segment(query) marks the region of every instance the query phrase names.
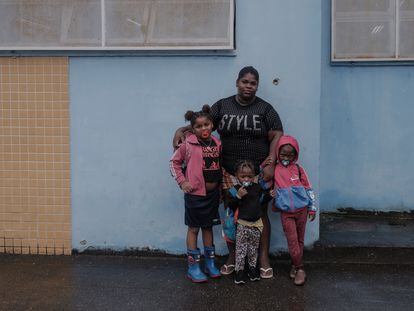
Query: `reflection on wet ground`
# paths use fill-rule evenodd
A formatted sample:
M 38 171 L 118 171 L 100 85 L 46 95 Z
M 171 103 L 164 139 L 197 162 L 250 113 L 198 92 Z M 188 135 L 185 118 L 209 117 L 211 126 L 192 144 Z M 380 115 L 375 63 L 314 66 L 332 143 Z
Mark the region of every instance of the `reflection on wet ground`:
M 277 275 L 272 279 L 236 286 L 230 276 L 204 284 L 193 284 L 185 278 L 185 260 L 181 258 L 152 258 L 130 257 L 88 256 L 22 256 L 0 255 L 0 292 L 2 293 L 1 310 L 191 310 L 389 310 L 414 310 L 414 265 L 383 265 L 316 263 L 309 264 L 307 268 L 308 281 L 304 287 L 295 287 L 288 276 L 290 265 L 273 263 Z

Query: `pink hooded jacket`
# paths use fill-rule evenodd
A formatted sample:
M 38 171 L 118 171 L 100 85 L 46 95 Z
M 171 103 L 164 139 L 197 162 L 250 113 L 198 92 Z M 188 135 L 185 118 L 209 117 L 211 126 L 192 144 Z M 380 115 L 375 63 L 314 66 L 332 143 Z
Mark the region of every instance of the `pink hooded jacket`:
M 299 145 L 296 139 L 292 136 L 284 135 L 279 140 L 276 149 L 277 165 L 276 163 L 274 178 L 274 185 L 276 193 L 275 204 L 276 209 L 288 212 L 292 212 L 307 207 L 310 212 L 316 212 L 315 197 L 312 188 L 305 170 L 296 163 L 299 156 Z M 290 163 L 285 168 L 282 164 L 278 157 L 281 146 L 289 144 L 296 150 L 296 158 Z
M 205 182 L 202 169 L 203 163 L 202 147 L 197 138 L 194 134 L 190 134 L 174 153 L 170 161 L 170 170 L 172 175 L 180 187 L 185 180 L 189 182 L 193 189 L 193 191 L 189 194 L 195 195 L 206 196 L 206 191 Z M 216 144 L 221 153 L 221 141 L 212 135 L 211 137 Z M 182 164 L 186 164 L 185 174 L 182 172 Z

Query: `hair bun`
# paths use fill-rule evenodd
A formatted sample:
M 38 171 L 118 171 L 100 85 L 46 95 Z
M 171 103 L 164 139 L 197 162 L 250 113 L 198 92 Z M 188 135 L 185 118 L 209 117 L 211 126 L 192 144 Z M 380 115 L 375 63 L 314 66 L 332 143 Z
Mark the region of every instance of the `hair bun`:
M 205 106 L 204 104 L 201 111 L 205 113 L 210 114 L 211 110 L 210 106 L 206 104 Z
M 191 121 L 195 113 L 194 112 L 194 111 L 189 110 L 185 113 L 184 117 L 186 121 Z

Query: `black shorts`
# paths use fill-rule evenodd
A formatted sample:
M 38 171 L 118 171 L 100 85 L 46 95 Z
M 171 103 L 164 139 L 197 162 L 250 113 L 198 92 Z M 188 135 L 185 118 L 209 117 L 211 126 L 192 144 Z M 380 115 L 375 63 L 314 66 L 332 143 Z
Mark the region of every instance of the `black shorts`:
M 217 225 L 221 223 L 218 211 L 220 196 L 219 190 L 217 189 L 207 193 L 206 196 L 202 196 L 187 194 L 184 195 L 185 207 L 185 224 L 190 227 L 205 228 L 211 227 Z

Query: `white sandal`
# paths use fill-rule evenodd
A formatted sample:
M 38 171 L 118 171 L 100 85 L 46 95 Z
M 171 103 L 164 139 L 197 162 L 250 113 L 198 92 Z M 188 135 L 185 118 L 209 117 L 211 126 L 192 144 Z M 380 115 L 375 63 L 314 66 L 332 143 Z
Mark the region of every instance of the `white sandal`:
M 223 275 L 229 275 L 233 273 L 235 269 L 235 265 L 233 264 L 225 264 L 221 267 L 220 272 Z
M 260 268 L 260 277 L 264 279 L 269 279 L 273 277 L 273 268 L 269 267 L 270 268 Z

